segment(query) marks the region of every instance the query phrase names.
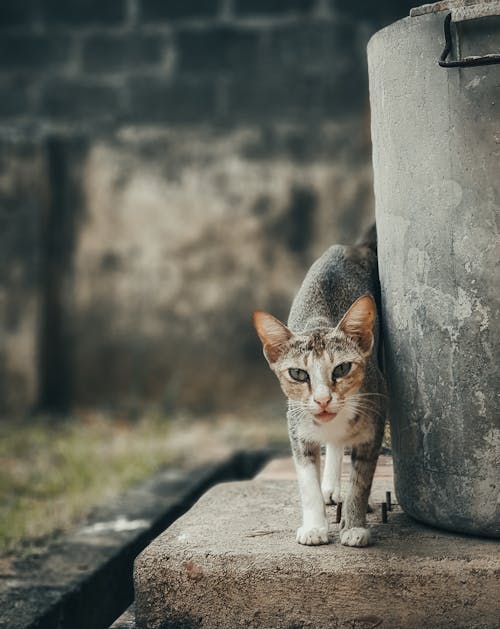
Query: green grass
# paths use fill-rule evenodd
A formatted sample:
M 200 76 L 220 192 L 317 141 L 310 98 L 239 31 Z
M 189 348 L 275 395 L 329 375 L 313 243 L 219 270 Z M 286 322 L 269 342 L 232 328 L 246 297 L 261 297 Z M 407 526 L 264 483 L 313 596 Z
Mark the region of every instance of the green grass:
M 170 462 L 172 456 L 162 445 L 162 438 L 166 439 L 167 428 L 156 420 L 143 420 L 134 425 L 98 416 L 87 420 L 70 420 L 63 424 L 56 424 L 41 420 L 28 424 L 2 424 L 0 430 L 0 551 L 9 550 L 23 540 L 42 537 L 55 530 L 64 528 L 83 515 L 94 505 L 144 477 L 162 465 Z
M 184 419 L 170 420 L 154 414 L 135 421 L 93 413 L 56 421 L 44 417 L 22 423 L 4 421 L 0 423 L 0 553 L 18 550 L 31 542 L 57 531 L 66 529 L 83 517 L 95 506 L 111 498 L 166 465 L 173 464 L 188 467 L 227 456 L 232 449 L 242 447 L 259 447 L 270 444 L 286 443 L 286 428 L 281 418 L 237 420 L 233 417 L 224 417 L 199 421 Z

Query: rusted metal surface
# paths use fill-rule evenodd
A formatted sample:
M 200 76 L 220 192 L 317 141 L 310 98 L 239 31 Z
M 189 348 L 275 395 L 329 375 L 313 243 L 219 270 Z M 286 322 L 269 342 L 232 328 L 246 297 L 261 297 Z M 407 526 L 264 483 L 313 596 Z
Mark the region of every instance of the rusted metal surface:
M 442 1 L 438 2 L 426 4 L 410 9 L 410 17 L 415 17 L 420 16 L 425 14 L 434 13 L 442 11 L 449 9 L 450 1 Z
M 500 15 L 500 1 L 496 0 L 485 0 L 468 5 L 452 7 L 451 10 L 453 22 L 457 22 L 491 16 Z
M 410 10 L 410 17 L 416 17 L 431 13 L 435 13 L 450 10 L 453 22 L 457 22 L 497 15 L 500 15 L 500 0 L 444 0 L 439 2 L 421 5 Z

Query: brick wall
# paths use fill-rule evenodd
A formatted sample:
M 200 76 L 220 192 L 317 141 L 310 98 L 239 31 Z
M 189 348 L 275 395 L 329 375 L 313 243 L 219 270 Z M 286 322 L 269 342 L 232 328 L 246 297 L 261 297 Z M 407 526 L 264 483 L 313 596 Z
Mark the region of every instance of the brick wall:
M 248 317 L 254 308 L 266 308 L 283 317 L 308 264 L 332 241 L 351 242 L 372 217 L 369 121 L 365 46 L 371 32 L 408 13 L 411 2 L 393 0 L 353 2 L 339 0 L 1 0 L 0 11 L 0 253 L 4 262 L 0 275 L 0 345 L 1 371 L 0 409 L 21 412 L 39 405 L 46 407 L 152 402 L 201 410 L 275 397 L 278 389 L 266 370 Z
M 3 0 L 0 4 L 0 118 L 3 126 L 22 125 L 32 129 L 34 123 L 58 126 L 120 125 L 126 123 L 191 123 L 201 121 L 235 124 L 248 121 L 260 124 L 267 120 L 335 119 L 340 115 L 362 110 L 366 105 L 366 68 L 364 47 L 369 34 L 385 23 L 406 14 L 412 3 L 391 1 L 354 3 L 343 0 L 105 0 Z

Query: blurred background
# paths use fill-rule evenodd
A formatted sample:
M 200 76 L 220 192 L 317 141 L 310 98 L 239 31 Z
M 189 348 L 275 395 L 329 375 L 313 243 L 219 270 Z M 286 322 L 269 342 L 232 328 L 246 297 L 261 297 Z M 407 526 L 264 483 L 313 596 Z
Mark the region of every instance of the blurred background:
M 0 11 L 0 412 L 9 431 L 31 417 L 88 418 L 90 413 L 107 413 L 124 421 L 154 410 L 160 416 L 232 416 L 236 432 L 244 431 L 242 417 L 283 417 L 283 404 L 278 385 L 265 364 L 251 321 L 252 310 L 265 309 L 283 319 L 309 265 L 330 243 L 352 243 L 373 219 L 373 204 L 366 44 L 373 32 L 406 15 L 414 2 L 387 0 L 1 0 Z M 13 448 L 5 445 L 3 467 Z
M 198 412 L 232 409 L 279 398 L 278 387 L 266 369 L 251 322 L 253 309 L 266 309 L 283 318 L 310 262 L 332 243 L 351 243 L 372 219 L 373 206 L 366 60 L 365 47 L 371 33 L 408 13 L 411 1 L 277 0 L 2 0 L 0 7 L 0 314 L 0 410 L 20 414 L 36 409 L 62 411 L 75 407 L 138 407 L 153 403 L 170 410 L 182 407 Z

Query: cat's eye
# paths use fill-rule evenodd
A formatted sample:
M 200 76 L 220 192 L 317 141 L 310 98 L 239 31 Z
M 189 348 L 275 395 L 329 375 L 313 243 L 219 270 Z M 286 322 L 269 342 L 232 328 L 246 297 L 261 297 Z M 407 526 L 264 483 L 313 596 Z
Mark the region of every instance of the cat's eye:
M 309 380 L 309 376 L 307 372 L 307 371 L 301 369 L 295 368 L 290 368 L 289 370 L 289 374 L 291 378 L 299 382 L 308 382 Z
M 349 373 L 351 369 L 352 363 L 348 362 L 345 362 L 338 365 L 333 369 L 332 376 L 332 380 L 336 380 L 336 379 L 344 377 Z

